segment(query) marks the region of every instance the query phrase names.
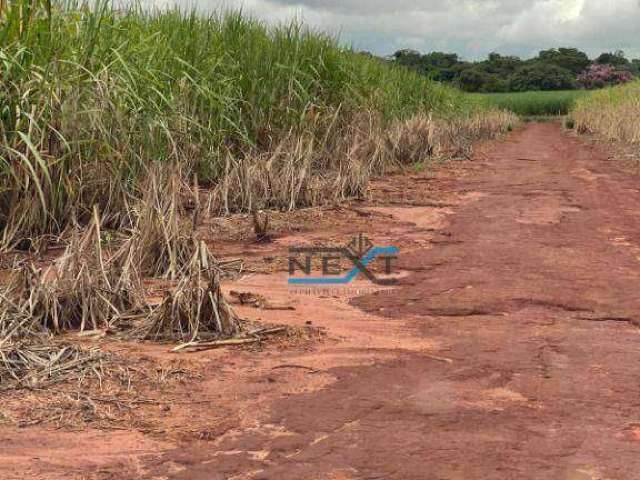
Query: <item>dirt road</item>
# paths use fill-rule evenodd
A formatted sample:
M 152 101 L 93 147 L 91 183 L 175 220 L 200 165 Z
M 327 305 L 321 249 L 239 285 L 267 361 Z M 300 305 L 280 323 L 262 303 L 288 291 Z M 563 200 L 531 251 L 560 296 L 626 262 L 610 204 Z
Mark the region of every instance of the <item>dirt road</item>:
M 490 146 L 458 174 L 425 181 L 390 180 L 378 186 L 380 201 L 359 208 L 378 216 L 368 224 L 375 241 L 402 244 L 399 266 L 405 273 L 393 292 L 378 292 L 356 298 L 296 297 L 294 312 L 262 312 L 264 318 L 302 326 L 307 321 L 326 329 L 328 340 L 318 346 L 294 351 L 272 350 L 259 355 L 242 352 L 214 353 L 233 360 L 224 372 L 213 373 L 198 386 L 199 401 L 211 401 L 205 407 L 190 405 L 189 416 L 210 416 L 214 435 L 207 439 L 179 437 L 140 447 L 131 457 L 115 446 L 68 466 L 50 456 L 33 475 L 49 478 L 44 470 L 80 474 L 93 466 L 106 478 L 189 479 L 334 479 L 473 479 L 608 480 L 640 479 L 640 180 L 595 148 L 563 133 L 557 124 L 533 124 Z M 247 278 L 238 285 L 279 301 L 292 301 L 284 273 Z M 87 440 L 69 433 L 67 451 L 86 452 L 114 433 L 95 433 Z M 0 460 L 16 469 L 29 455 L 4 445 Z M 39 438 L 40 454 L 52 445 L 35 430 L 25 430 L 12 439 L 24 447 L 31 436 Z M 301 238 L 281 238 L 272 249 L 282 249 Z M 123 443 L 143 445 L 142 437 L 131 437 Z

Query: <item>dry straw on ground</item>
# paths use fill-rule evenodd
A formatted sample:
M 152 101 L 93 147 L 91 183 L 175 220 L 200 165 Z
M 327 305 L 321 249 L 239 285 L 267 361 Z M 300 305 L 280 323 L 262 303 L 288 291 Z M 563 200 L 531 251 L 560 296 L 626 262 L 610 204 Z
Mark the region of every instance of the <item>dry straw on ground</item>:
M 6 300 L 0 308 L 0 320 L 9 322 L 24 319 L 24 327 L 44 329 L 56 333 L 68 330 L 93 330 L 101 328 L 108 329 L 118 316 L 142 304 L 143 298 L 140 279 L 130 265 L 116 266 L 115 262 L 103 251 L 99 219 L 97 213 L 86 231 L 74 233 L 63 255 L 43 271 L 32 264 L 24 265 L 13 280 L 5 295 Z
M 263 209 L 291 210 L 302 207 L 330 204 L 365 195 L 370 177 L 397 171 L 415 164 L 442 159 L 469 156 L 473 142 L 480 139 L 492 138 L 516 126 L 519 120 L 511 113 L 494 111 L 478 113 L 467 118 L 437 119 L 430 115 L 419 114 L 408 120 L 397 122 L 385 129 L 373 114 L 363 115 L 338 132 L 329 132 L 321 143 L 314 136 L 290 134 L 266 152 L 250 154 L 238 159 L 228 157 L 223 178 L 214 190 L 211 205 L 214 214 L 227 214 L 233 211 L 253 211 Z
M 213 261 L 204 242 L 199 242 L 194 250 L 190 261 L 177 282 L 176 286 L 154 310 L 136 327 L 136 334 L 145 339 L 177 339 L 188 342 L 201 338 L 230 338 L 240 334 L 240 323 L 220 290 L 220 273 Z
M 195 251 L 195 229 L 196 217 L 189 218 L 186 211 L 187 197 L 193 197 L 176 168 L 162 169 L 158 167 L 152 169 L 145 180 L 141 199 L 134 203 L 128 213 L 132 225 L 130 236 L 121 249 L 119 267 L 134 266 L 140 275 L 147 277 L 166 277 L 173 280 L 179 277 L 190 261 Z
M 71 379 L 78 379 L 88 375 L 101 376 L 104 363 L 109 357 L 96 349 L 85 349 L 69 344 L 58 344 L 42 339 L 38 342 L 20 343 L 13 343 L 8 346 L 3 345 L 0 349 L 0 390 L 5 390 L 19 388 L 43 388 L 59 382 Z
M 241 333 L 240 323 L 220 291 L 220 269 L 204 243 L 180 237 L 178 213 L 175 217 L 161 218 L 162 211 L 155 202 L 148 217 L 135 223 L 161 235 L 158 243 L 138 245 L 141 240 L 156 241 L 146 234 L 134 230 L 133 236 L 113 252 L 103 247 L 100 219 L 96 211 L 86 231 L 74 233 L 63 255 L 45 269 L 40 269 L 32 264 L 25 264 L 0 293 L 0 383 L 18 385 L 41 383 L 44 378 L 61 380 L 70 377 L 75 367 L 77 376 L 94 366 L 103 358 L 96 352 L 60 344 L 54 336 L 73 331 L 113 331 L 126 338 L 138 338 L 187 341 L 229 338 Z M 160 247 L 150 250 L 151 266 L 160 265 L 175 278 L 176 284 L 159 306 L 152 306 L 147 303 L 140 265 L 146 265 L 137 255 L 155 245 Z M 171 213 L 177 198 L 165 197 Z M 188 261 L 181 261 L 181 255 L 189 255 Z M 159 201 L 159 195 L 153 195 L 154 201 Z

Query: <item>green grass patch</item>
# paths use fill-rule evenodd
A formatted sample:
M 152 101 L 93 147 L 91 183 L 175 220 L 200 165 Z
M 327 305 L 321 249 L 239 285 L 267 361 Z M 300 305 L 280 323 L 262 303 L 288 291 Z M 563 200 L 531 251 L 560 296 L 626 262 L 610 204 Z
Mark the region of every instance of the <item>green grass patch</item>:
M 565 115 L 570 111 L 577 100 L 588 94 L 588 92 L 580 90 L 573 90 L 569 91 L 541 91 L 510 93 L 482 94 L 473 94 L 472 96 L 480 101 L 485 102 L 487 105 L 511 111 L 521 116 L 552 116 Z

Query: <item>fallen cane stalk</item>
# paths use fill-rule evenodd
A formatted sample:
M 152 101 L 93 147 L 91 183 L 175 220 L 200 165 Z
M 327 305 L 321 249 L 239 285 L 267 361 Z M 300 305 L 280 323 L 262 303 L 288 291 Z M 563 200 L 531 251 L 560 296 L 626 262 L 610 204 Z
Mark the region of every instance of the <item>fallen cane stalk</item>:
M 285 332 L 288 327 L 276 327 L 274 328 L 263 328 L 255 330 L 249 333 L 250 337 L 214 341 L 194 342 L 187 342 L 177 346 L 170 350 L 172 352 L 177 352 L 188 349 L 194 349 L 201 350 L 212 349 L 226 346 L 230 346 L 250 344 L 260 342 L 263 336 L 273 335 L 279 333 Z
M 182 344 L 172 349 L 171 352 L 177 352 L 188 349 L 204 350 L 217 348 L 225 346 L 230 346 L 250 344 L 259 342 L 262 340 L 259 338 L 244 338 L 240 339 L 236 339 L 222 340 L 210 342 L 190 342 Z

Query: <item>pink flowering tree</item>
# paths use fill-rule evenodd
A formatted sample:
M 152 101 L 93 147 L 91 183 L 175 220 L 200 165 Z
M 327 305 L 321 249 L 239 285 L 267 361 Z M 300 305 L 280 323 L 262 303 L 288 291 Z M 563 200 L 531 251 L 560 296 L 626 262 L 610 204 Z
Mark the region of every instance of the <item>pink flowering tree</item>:
M 622 70 L 618 70 L 611 65 L 593 64 L 584 72 L 577 77 L 577 82 L 580 87 L 586 89 L 594 89 L 626 83 L 632 80 L 633 76 L 630 72 Z

